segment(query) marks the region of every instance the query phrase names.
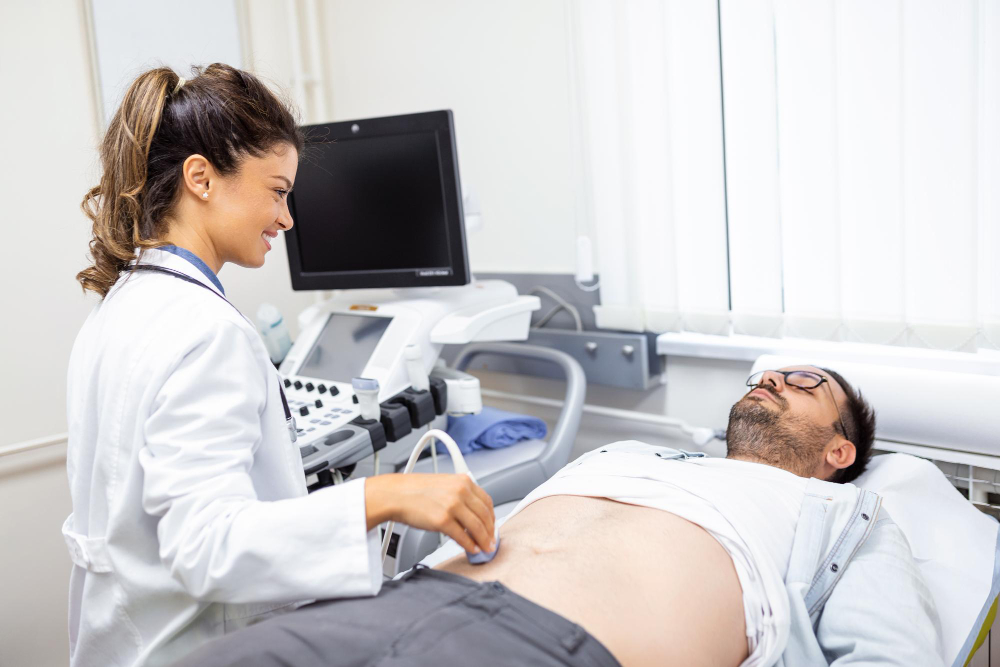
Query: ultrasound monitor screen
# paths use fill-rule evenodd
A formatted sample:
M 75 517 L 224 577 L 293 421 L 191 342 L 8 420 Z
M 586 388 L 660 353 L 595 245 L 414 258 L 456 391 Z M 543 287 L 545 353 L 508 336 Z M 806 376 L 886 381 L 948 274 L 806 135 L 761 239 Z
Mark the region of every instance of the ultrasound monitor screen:
M 365 367 L 392 318 L 385 317 L 363 316 L 335 313 L 330 315 L 324 327 L 297 373 L 304 376 L 348 383 L 355 377 L 361 377 Z
M 325 289 L 466 284 L 469 280 L 457 162 L 450 112 L 428 112 L 422 114 L 336 123 L 306 128 L 311 139 L 303 153 L 289 204 L 295 223 L 288 237 L 289 261 L 294 289 Z
M 448 268 L 450 261 L 436 137 L 432 131 L 427 133 L 340 140 L 313 151 L 311 168 L 303 170 L 295 185 L 297 211 L 327 211 L 326 221 L 314 220 L 299 230 L 302 271 L 358 271 Z

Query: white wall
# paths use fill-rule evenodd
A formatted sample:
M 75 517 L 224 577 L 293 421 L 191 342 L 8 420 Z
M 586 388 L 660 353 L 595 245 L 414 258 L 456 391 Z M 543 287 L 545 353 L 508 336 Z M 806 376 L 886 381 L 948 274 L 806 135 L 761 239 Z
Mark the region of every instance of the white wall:
M 462 184 L 473 187 L 481 199 L 485 228 L 469 240 L 470 263 L 474 271 L 541 272 L 573 272 L 576 230 L 571 155 L 569 72 L 565 0 L 507 0 L 503 2 L 470 2 L 466 0 L 372 0 L 328 0 L 322 4 L 327 69 L 333 121 L 449 108 L 454 110 Z
M 17 0 L 0 4 L 0 152 L 0 186 L 2 190 L 5 238 L 0 247 L 0 276 L 3 325 L 0 329 L 0 349 L 4 350 L 5 371 L 0 390 L 0 446 L 65 431 L 65 366 L 74 335 L 95 300 L 84 297 L 73 275 L 85 266 L 89 224 L 78 209 L 82 195 L 96 180 L 96 121 L 81 3 Z M 58 529 L 70 509 L 63 451 L 57 448 L 0 459 L 0 612 L 0 665 L 63 665 L 67 663 L 66 604 L 70 563 Z
M 4 327 L 0 327 L 0 349 L 4 350 L 6 380 L 1 388 L 4 423 L 0 430 L 0 445 L 65 431 L 65 363 L 76 331 L 95 300 L 85 298 L 73 276 L 85 267 L 90 225 L 78 208 L 84 192 L 97 181 L 96 126 L 87 46 L 83 38 L 81 7 L 77 4 L 51 0 L 39 3 L 19 1 L 0 4 L 0 133 L 3 158 L 0 162 L 0 187 L 3 191 L 5 240 L 0 246 Z
M 71 508 L 65 469 L 65 444 L 11 456 L 0 458 L 0 599 L 0 664 L 4 667 L 54 667 L 68 664 L 67 608 L 70 562 L 60 528 Z
M 101 118 L 105 124 L 112 118 L 128 87 L 137 75 L 151 67 L 168 66 L 186 79 L 192 67 L 213 62 L 223 62 L 239 68 L 243 68 L 238 5 L 234 0 L 205 3 L 198 0 L 174 0 L 170 3 L 135 3 L 130 0 L 88 0 L 91 8 L 97 78 L 100 83 Z M 150 25 L 155 25 L 157 30 L 148 30 Z M 196 14 L 198 21 L 190 20 Z

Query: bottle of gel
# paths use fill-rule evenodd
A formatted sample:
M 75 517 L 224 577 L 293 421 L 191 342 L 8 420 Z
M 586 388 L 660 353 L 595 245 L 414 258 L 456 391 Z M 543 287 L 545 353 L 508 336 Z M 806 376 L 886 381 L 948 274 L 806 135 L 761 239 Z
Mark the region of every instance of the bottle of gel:
M 280 312 L 276 306 L 268 303 L 262 303 L 258 309 L 256 316 L 256 324 L 272 362 L 277 365 L 283 360 L 291 347 L 290 335 Z

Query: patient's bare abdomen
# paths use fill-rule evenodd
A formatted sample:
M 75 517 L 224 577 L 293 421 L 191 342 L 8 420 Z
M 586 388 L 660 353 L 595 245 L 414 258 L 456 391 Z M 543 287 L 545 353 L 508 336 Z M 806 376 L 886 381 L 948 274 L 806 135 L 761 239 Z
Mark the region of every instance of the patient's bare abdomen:
M 501 527 L 501 549 L 491 564 L 470 566 L 463 555 L 441 564 L 440 568 L 480 581 L 498 580 L 519 594 L 583 626 L 612 652 L 624 667 L 663 665 L 735 667 L 748 655 L 741 588 L 730 556 L 704 529 L 668 512 L 597 498 L 570 496 L 549 496 L 531 504 Z

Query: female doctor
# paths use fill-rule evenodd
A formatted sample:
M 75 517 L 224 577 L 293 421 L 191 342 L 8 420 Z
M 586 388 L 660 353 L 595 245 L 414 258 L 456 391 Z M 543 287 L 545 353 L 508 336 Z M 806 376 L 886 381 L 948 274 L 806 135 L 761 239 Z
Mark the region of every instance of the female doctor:
M 101 144 L 102 177 L 84 199 L 83 209 L 93 223 L 92 262 L 76 279 L 101 297 L 76 338 L 68 371 L 69 477 L 74 511 L 62 529 L 73 561 L 70 601 L 71 665 L 167 665 L 207 640 L 311 599 L 375 595 L 382 585 L 378 524 L 391 520 L 447 534 L 469 551 L 492 550 L 494 512 L 488 495 L 462 475 L 381 475 L 307 493 L 301 459 L 289 433 L 279 378 L 254 327 L 226 299 L 218 274 L 225 262 L 260 268 L 275 236 L 293 225 L 285 199 L 294 184 L 303 139 L 291 113 L 254 75 L 215 63 L 187 81 L 165 67 L 148 71 L 132 82 Z

